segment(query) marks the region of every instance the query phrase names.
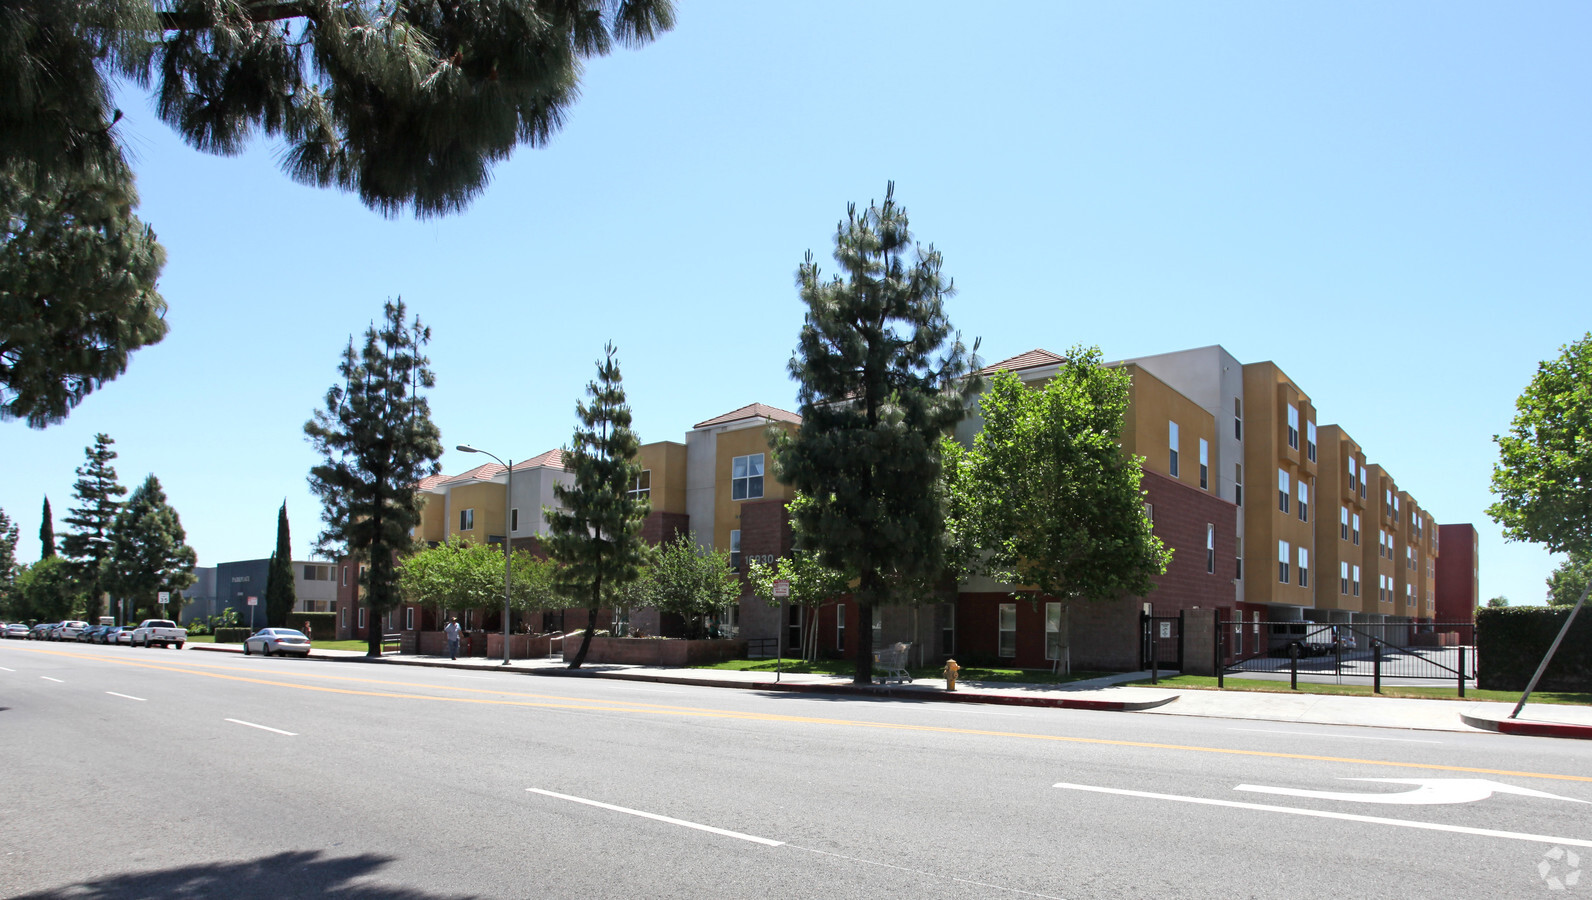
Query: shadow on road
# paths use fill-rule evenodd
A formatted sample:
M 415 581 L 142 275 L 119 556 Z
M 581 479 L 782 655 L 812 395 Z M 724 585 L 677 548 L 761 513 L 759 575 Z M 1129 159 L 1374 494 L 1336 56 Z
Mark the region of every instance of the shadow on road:
M 250 860 L 196 864 L 160 870 L 111 875 L 84 882 L 14 896 L 28 900 L 51 898 L 80 898 L 84 900 L 154 900 L 158 898 L 226 898 L 232 900 L 291 897 L 331 897 L 370 900 L 393 898 L 400 900 L 463 900 L 470 895 L 436 893 L 386 882 L 352 883 L 373 876 L 394 857 L 370 854 L 330 858 L 317 851 L 290 851 Z

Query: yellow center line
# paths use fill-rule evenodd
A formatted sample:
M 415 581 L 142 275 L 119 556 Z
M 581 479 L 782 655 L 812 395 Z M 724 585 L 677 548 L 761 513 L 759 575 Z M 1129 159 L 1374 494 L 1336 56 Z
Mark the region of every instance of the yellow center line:
M 864 728 L 912 732 L 1004 738 L 1052 742 L 1350 764 L 1385 767 L 1592 783 L 1592 776 L 1583 776 L 1437 764 L 1137 741 L 869 721 L 766 713 L 742 712 L 621 700 L 573 700 L 548 694 L 427 684 L 382 679 L 295 672 L 300 677 L 357 684 L 385 685 L 397 688 L 416 688 L 460 694 L 485 694 L 522 699 L 492 699 L 470 696 L 445 696 L 322 686 L 205 671 L 224 667 L 219 664 L 182 662 L 178 665 L 84 655 L 52 649 L 16 648 L 31 652 L 269 686 L 343 695 L 532 708 L 561 709 Z

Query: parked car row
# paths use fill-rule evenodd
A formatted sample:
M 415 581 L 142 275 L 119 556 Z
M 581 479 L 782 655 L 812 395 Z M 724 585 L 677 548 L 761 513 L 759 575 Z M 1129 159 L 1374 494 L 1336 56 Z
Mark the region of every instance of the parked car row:
M 136 627 L 112 625 L 92 625 L 76 619 L 53 623 L 40 623 L 29 628 L 20 624 L 7 625 L 4 630 L 5 637 L 10 638 L 51 641 L 74 641 L 87 643 L 116 644 L 135 646 L 174 646 L 181 650 L 186 639 L 186 630 L 169 620 L 146 620 Z

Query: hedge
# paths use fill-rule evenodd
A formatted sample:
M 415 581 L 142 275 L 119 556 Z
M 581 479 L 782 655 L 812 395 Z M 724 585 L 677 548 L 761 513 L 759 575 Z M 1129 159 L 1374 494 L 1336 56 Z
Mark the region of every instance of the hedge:
M 285 627 L 303 631 L 307 622 L 312 628 L 307 634 L 312 640 L 331 641 L 337 639 L 337 614 L 333 612 L 293 612 L 289 617 Z
M 250 628 L 228 627 L 215 628 L 214 643 L 234 643 L 241 644 L 253 632 Z
M 1478 609 L 1476 617 L 1476 639 L 1479 688 L 1522 692 L 1570 613 L 1568 607 L 1507 607 Z M 1592 610 L 1583 609 L 1537 686 L 1537 690 L 1581 692 L 1592 691 Z

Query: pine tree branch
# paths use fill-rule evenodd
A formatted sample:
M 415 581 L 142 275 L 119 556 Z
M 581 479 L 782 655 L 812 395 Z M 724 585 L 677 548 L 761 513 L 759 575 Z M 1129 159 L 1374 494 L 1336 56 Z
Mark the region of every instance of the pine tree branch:
M 246 20 L 255 23 L 301 18 L 317 21 L 312 4 L 301 0 L 281 0 L 281 2 L 262 3 L 251 5 L 247 8 Z M 165 11 L 158 14 L 160 26 L 165 31 L 182 30 L 195 30 L 214 27 L 220 24 L 214 17 L 198 11 Z

